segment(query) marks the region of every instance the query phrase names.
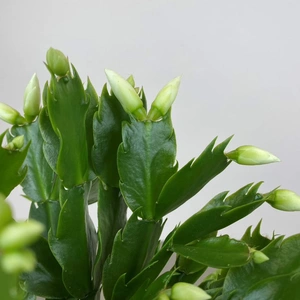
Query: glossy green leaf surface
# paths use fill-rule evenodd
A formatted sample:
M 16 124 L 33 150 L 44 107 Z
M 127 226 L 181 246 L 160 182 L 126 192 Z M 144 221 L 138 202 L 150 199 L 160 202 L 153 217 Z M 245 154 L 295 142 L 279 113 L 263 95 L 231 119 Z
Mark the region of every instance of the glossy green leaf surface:
M 96 264 L 94 270 L 95 285 L 99 286 L 102 275 L 102 270 L 104 263 L 108 256 L 111 252 L 114 239 L 117 232 L 125 226 L 126 221 L 126 217 L 127 207 L 120 193 L 119 189 L 107 186 L 105 186 L 100 180 L 99 185 L 98 215 L 98 233 L 99 245 Z
M 61 207 L 59 201 L 55 200 L 57 201 L 48 201 L 46 202 L 47 208 L 48 219 L 51 229 L 52 234 L 55 235 L 56 235 L 58 225 L 61 211 Z M 49 231 L 47 232 L 49 233 Z M 49 234 L 48 235 L 49 238 Z
M 98 177 L 97 176 L 94 180 L 90 181 L 89 181 L 84 184 L 85 192 L 87 199 L 89 205 L 94 203 L 98 201 L 99 191 L 99 183 L 100 181 Z
M 172 278 L 174 280 L 174 284 L 178 282 L 184 282 L 192 284 L 196 284 L 196 283 L 203 274 L 204 274 L 208 267 L 206 266 L 203 267 L 203 268 L 198 271 L 194 273 L 188 274 L 186 274 L 182 272 L 177 276 Z
M 0 194 L 0 232 L 9 224 L 15 220 L 13 220 L 12 211 L 9 204 L 5 201 L 5 197 L 4 196 Z
M 34 271 L 28 273 L 24 273 L 21 275 L 21 279 L 23 282 L 23 287 L 26 291 L 38 296 L 46 298 L 52 298 L 50 297 L 61 298 L 66 298 L 70 297 L 70 296 L 65 287 L 62 280 L 62 269 L 54 257 L 50 249 L 47 241 L 42 237 L 38 242 L 31 246 L 31 248 L 34 252 L 36 256 L 38 262 Z
M 218 269 L 214 271 L 214 272 L 210 274 L 203 280 L 199 286 L 201 288 L 207 291 L 207 290 L 222 289 L 224 282 L 224 281 L 229 270 L 228 268 L 224 269 Z M 217 293 L 219 296 L 220 291 L 218 291 Z
M 63 282 L 68 292 L 75 298 L 83 298 L 93 290 L 91 277 L 92 271 L 91 269 L 90 252 L 88 244 L 87 224 L 86 213 L 87 204 L 84 199 L 84 189 L 80 186 L 67 190 L 61 190 L 61 201 L 62 205 L 57 227 L 56 234 L 51 229 L 49 232 L 49 244 L 52 252 L 62 268 L 63 272 Z
M 170 178 L 164 186 L 159 196 L 156 208 L 156 217 L 159 218 L 174 210 L 184 203 L 196 194 L 213 178 L 224 170 L 228 166 L 230 162 L 224 154 L 224 150 L 232 137 L 230 137 L 220 144 L 214 147 L 216 139 L 212 141 L 197 159 L 193 159 Z
M 215 288 L 207 290 L 204 291 L 213 298 L 210 299 L 212 300 L 221 300 L 222 298 L 221 299 L 222 295 L 221 296 L 222 292 L 222 287 L 218 288 Z
M 24 164 L 25 164 L 27 168 L 27 172 L 26 176 L 24 180 L 21 184 L 24 192 L 31 200 L 36 202 L 48 200 L 50 196 L 53 184 L 53 178 L 54 174 L 44 157 L 42 146 L 42 138 L 40 132 L 38 120 L 28 125 L 22 126 L 16 126 L 12 127 L 11 132 L 13 136 L 17 136 L 24 135 L 24 143 L 27 144 L 30 142 L 30 144 Z M 12 139 L 12 136 L 9 138 Z
M 151 300 L 155 299 L 156 296 L 167 287 L 170 280 L 174 274 L 176 272 L 172 271 L 168 271 L 158 277 L 155 281 L 151 282 L 150 286 L 147 289 L 144 296 L 144 300 Z
M 178 254 L 202 264 L 212 267 L 217 268 L 227 268 L 239 266 L 246 264 L 250 258 L 250 252 L 249 248 L 245 242 L 234 240 L 236 239 L 231 239 L 226 234 L 225 236 L 205 238 L 190 245 L 180 245 L 174 244 L 171 249 Z
M 114 288 L 113 299 L 118 300 L 131 299 L 131 297 L 137 297 L 137 295 L 141 293 L 141 285 L 144 289 L 144 295 L 148 291 L 149 287 L 147 286 L 152 284 L 163 270 L 170 258 L 173 253 L 170 249 L 171 238 L 166 241 L 166 243 L 159 248 L 157 252 L 149 262 L 144 268 L 144 269 L 128 282 L 125 281 L 125 276 L 123 277 L 121 276 L 118 281 Z M 145 286 L 145 282 L 147 283 Z
M 158 243 L 158 240 L 162 230 L 162 226 L 161 221 L 147 221 L 138 218 L 138 212 L 134 212 L 126 224 L 125 228 L 121 231 L 118 232 L 115 238 L 111 255 L 106 261 L 103 271 L 103 288 L 104 294 L 107 300 L 112 299 L 113 292 L 115 284 L 121 276 L 126 274 L 126 282 L 127 282 L 140 272 L 149 262 L 152 258 Z
M 108 94 L 107 85 L 104 85 L 100 99 L 98 111 L 94 116 L 93 126 L 94 140 L 94 145 L 92 153 L 92 159 L 96 174 L 100 177 L 105 184 L 114 187 L 119 187 L 119 176 L 117 166 L 117 151 L 119 146 L 122 141 L 122 121 L 129 121 L 129 115 L 126 113 L 117 99 L 113 94 Z
M 134 211 L 139 208 L 144 219 L 152 220 L 155 215 L 155 206 L 162 188 L 166 182 L 177 170 L 177 164 L 175 164 L 176 146 L 175 136 L 170 117 L 170 115 L 166 115 L 163 119 L 157 122 L 146 121 L 140 122 L 133 120 L 131 124 L 127 123 L 123 125 L 123 143 L 120 145 L 118 153 L 118 168 L 120 176 L 120 188 L 126 202 L 132 211 Z
M 213 232 L 226 227 L 249 214 L 261 205 L 264 201 L 261 197 L 257 195 L 257 191 L 261 183 L 258 183 L 251 188 L 252 184 L 246 186 L 228 197 L 230 200 L 228 201 L 225 199 L 228 192 L 221 193 L 216 196 L 202 209 L 187 220 L 178 228 L 174 237 L 174 244 L 186 244 L 196 240 L 200 239 Z M 239 201 L 233 200 L 237 198 L 240 199 Z M 238 205 L 233 207 L 229 204 Z
M 262 249 L 263 253 L 269 257 L 269 260 L 261 264 L 256 264 L 252 261 L 243 267 L 230 269 L 224 283 L 222 299 L 226 300 L 227 299 L 233 300 L 242 299 L 252 300 L 257 299 L 296 300 L 300 298 L 300 252 L 299 250 L 300 238 L 299 234 L 290 237 L 284 240 L 280 237 L 273 241 L 266 247 Z
M 43 139 L 43 153 L 49 165 L 52 169 L 53 171 L 57 173 L 56 166 L 57 168 L 57 159 L 59 154 L 60 144 L 59 139 L 55 133 L 52 126 L 48 113 L 47 109 L 45 106 L 41 111 L 39 117 L 39 123 L 41 135 Z
M 95 264 L 96 260 L 97 250 L 99 243 L 98 236 L 93 222 L 88 212 L 88 208 L 86 208 L 86 225 L 87 239 L 87 243 L 89 254 L 90 265 L 92 277 L 91 277 L 94 282 L 95 278 L 93 276 L 93 268 Z M 87 204 L 87 199 L 86 202 Z M 98 285 L 97 288 L 98 290 Z
M 26 168 L 22 167 L 27 154 L 29 145 L 20 151 L 18 150 L 14 151 L 8 150 L 2 147 L 3 140 L 6 133 L 0 134 L 0 193 L 4 195 L 4 196 L 8 196 L 10 193 L 17 185 L 21 183 L 24 178 L 26 174 Z
M 136 291 L 132 297 L 130 297 L 130 300 L 137 300 L 144 299 L 145 297 L 145 291 L 147 287 L 150 284 L 148 283 L 150 282 L 146 281 L 141 285 L 140 285 L 138 290 Z
M 57 172 L 65 187 L 70 188 L 83 183 L 87 180 L 89 168 L 88 163 L 88 154 L 86 130 L 85 124 L 86 120 L 86 114 L 89 106 L 86 97 L 81 80 L 73 66 L 73 77 L 69 76 L 58 79 L 53 76 L 50 83 L 50 93 L 48 93 L 47 106 L 50 119 L 53 128 L 60 141 L 60 148 L 57 163 Z
M 54 297 L 58 299 L 69 299 L 71 296 L 67 291 L 62 280 L 62 269 L 51 252 L 47 241 L 48 237 L 48 232 L 50 229 L 54 232 L 56 232 L 59 219 L 60 210 L 59 201 L 45 201 L 47 202 L 32 203 L 29 215 L 30 219 L 34 219 L 44 224 L 46 229 L 41 239 L 35 244 L 31 248 L 34 252 L 37 258 L 38 263 L 34 271 L 24 275 L 20 278 L 24 281 L 24 289 L 41 297 L 49 298 Z M 91 240 L 90 236 L 87 240 Z M 96 245 L 92 246 L 96 249 Z
M 267 238 L 267 237 L 261 235 L 260 230 L 261 225 L 261 221 L 260 221 L 253 231 L 252 233 L 251 230 L 251 226 L 248 228 L 242 238 L 242 240 L 246 242 L 249 246 L 250 247 L 255 249 L 258 250 L 262 249 L 268 245 L 274 238 L 272 239 Z
M 43 238 L 47 240 L 48 238 L 48 233 L 51 227 L 52 232 L 56 233 L 59 216 L 61 208 L 60 209 L 60 204 L 58 198 L 56 199 L 58 200 L 50 200 L 43 202 L 32 202 L 29 213 L 29 219 L 33 219 L 43 224 L 45 228 L 44 232 L 42 234 Z
M 32 202 L 30 207 L 29 218 L 29 219 L 33 219 L 43 224 L 45 228 L 44 232 L 42 234 L 43 238 L 47 240 L 48 238 L 48 232 L 50 229 L 50 223 L 48 211 L 48 203 L 46 202 L 42 202 L 38 203 Z
M 176 262 L 176 265 L 179 269 L 179 271 L 187 275 L 197 273 L 200 271 L 204 271 L 203 272 L 206 270 L 207 266 L 204 265 L 191 259 L 184 256 L 181 256 L 179 255 Z
M 89 104 L 86 116 L 85 126 L 86 128 L 86 136 L 88 152 L 88 158 L 90 170 L 89 173 L 89 178 L 90 180 L 94 179 L 95 175 L 93 171 L 92 153 L 92 149 L 94 144 L 93 127 L 93 118 L 98 108 L 98 95 L 89 78 L 87 80 L 87 86 L 85 90 L 86 97 Z

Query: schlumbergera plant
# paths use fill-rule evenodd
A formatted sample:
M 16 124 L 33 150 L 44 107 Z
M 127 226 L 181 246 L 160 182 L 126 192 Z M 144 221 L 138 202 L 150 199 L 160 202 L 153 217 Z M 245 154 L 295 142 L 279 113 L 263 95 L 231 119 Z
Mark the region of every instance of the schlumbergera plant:
M 277 209 L 289 211 L 300 210 L 300 197 L 291 191 L 277 188 L 267 193 L 258 192 L 262 183 L 248 184 L 234 193 L 220 192 L 199 211 L 173 230 L 164 241 L 159 240 L 168 214 L 177 209 L 196 194 L 212 179 L 227 168 L 232 161 L 245 165 L 257 165 L 279 161 L 274 155 L 253 146 L 242 146 L 232 151 L 225 151 L 229 138 L 217 145 L 215 138 L 200 155 L 179 169 L 176 159 L 176 142 L 171 120 L 171 106 L 177 94 L 180 78 L 175 78 L 159 92 L 148 112 L 144 90 L 136 87 L 132 75 L 126 80 L 113 71 L 105 70 L 112 91 L 105 84 L 99 97 L 89 79 L 84 86 L 76 70 L 61 51 L 50 48 L 47 53 L 46 64 L 51 76 L 42 93 L 42 106 L 38 78 L 34 75 L 24 93 L 24 116 L 6 104 L 0 104 L 0 119 L 14 125 L 0 136 L 0 300 L 33 299 L 37 296 L 47 299 L 124 300 L 179 300 L 300 299 L 300 234 L 286 238 L 274 235 L 270 238 L 260 235 L 260 222 L 253 231 L 249 227 L 239 241 L 226 235 L 218 235 L 218 231 L 243 218 L 266 202 Z M 6 199 L 13 189 L 20 183 L 25 195 L 31 203 L 28 221 L 15 222 Z M 98 206 L 98 224 L 93 224 L 87 206 L 96 202 Z M 205 278 L 199 279 L 208 267 L 217 269 Z M 165 268 L 173 253 L 177 258 L 169 270 Z

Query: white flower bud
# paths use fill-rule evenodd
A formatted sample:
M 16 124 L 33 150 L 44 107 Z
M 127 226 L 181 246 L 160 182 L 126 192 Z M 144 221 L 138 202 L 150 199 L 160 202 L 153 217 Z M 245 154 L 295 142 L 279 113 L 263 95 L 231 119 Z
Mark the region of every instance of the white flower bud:
M 205 291 L 198 287 L 192 284 L 183 282 L 179 282 L 179 283 L 174 284 L 172 288 L 171 289 L 171 299 L 174 300 L 206 300 L 211 299 L 211 296 L 206 293 Z
M 33 270 L 35 266 L 36 262 L 36 259 L 34 254 L 32 251 L 25 249 L 6 253 L 2 256 L 1 261 L 1 265 L 3 269 L 6 273 L 14 274 L 18 274 L 24 272 L 29 272 Z
M 36 241 L 44 229 L 44 226 L 40 223 L 34 220 L 29 220 L 25 222 L 19 222 L 10 224 L 1 231 L 0 236 L 0 249 L 5 251 L 10 250 L 16 250 L 29 245 Z
M 176 77 L 167 84 L 158 94 L 153 102 L 151 106 L 151 108 L 148 114 L 148 118 L 153 121 L 157 120 L 166 114 L 174 102 L 178 92 L 180 84 L 180 81 L 181 77 Z
M 258 165 L 267 164 L 280 161 L 280 159 L 268 152 L 259 148 L 249 145 L 244 145 L 246 146 L 241 146 L 237 148 L 237 149 L 225 154 L 229 159 L 234 161 L 239 164 L 244 165 Z
M 30 122 L 34 120 L 35 118 L 39 113 L 40 109 L 41 95 L 38 77 L 36 76 L 38 75 L 34 74 L 28 84 L 25 90 L 24 95 L 24 102 L 23 109 L 25 116 L 26 120 Z
M 278 189 L 270 193 L 267 197 L 267 202 L 273 207 L 279 210 L 286 211 L 300 211 L 300 196 L 298 195 L 294 192 L 289 190 L 283 189 Z
M 46 61 L 48 65 L 48 66 L 53 73 L 59 76 L 65 76 L 69 70 L 69 62 L 67 57 L 59 50 L 55 49 L 51 47 L 47 52 L 46 57 Z
M 26 120 L 22 117 L 18 111 L 8 105 L 4 104 L 5 103 L 0 103 L 0 119 L 1 119 L 6 122 L 13 125 L 22 125 L 26 123 Z
M 113 92 L 116 97 L 119 101 L 126 112 L 131 114 L 135 116 L 139 120 L 146 120 L 146 112 L 143 106 L 143 103 L 132 85 L 131 86 L 132 81 L 130 78 L 131 83 L 130 83 L 125 79 L 113 71 L 111 70 L 105 69 L 106 76 Z

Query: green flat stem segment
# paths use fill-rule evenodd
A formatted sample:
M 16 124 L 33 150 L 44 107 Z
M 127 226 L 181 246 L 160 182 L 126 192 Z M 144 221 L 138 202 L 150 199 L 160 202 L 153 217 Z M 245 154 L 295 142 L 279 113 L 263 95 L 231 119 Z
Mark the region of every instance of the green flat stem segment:
M 89 221 L 86 219 L 87 204 L 84 198 L 84 188 L 80 186 L 67 190 L 61 189 L 61 203 L 62 205 L 58 221 L 56 234 L 50 230 L 49 233 L 49 244 L 52 252 L 62 268 L 63 281 L 66 288 L 73 297 L 82 298 L 93 290 L 93 285 L 91 276 L 92 270 L 87 226 Z
M 94 114 L 93 123 L 93 133 L 94 143 L 92 151 L 92 159 L 95 172 L 107 186 L 119 188 L 119 175 L 117 165 L 117 151 L 119 146 L 122 141 L 122 122 L 126 121 L 130 121 L 129 117 L 117 99 L 113 94 L 108 94 L 107 85 L 104 85 L 99 103 L 98 112 Z
M 258 297 L 261 299 L 287 299 L 296 300 L 300 298 L 300 267 L 299 263 L 300 257 L 299 245 L 300 241 L 300 235 L 298 234 L 290 237 L 284 240 L 282 236 L 275 239 L 264 248 L 262 250 L 264 254 L 268 256 L 269 260 L 261 264 L 255 264 L 253 261 L 243 267 L 230 269 L 225 279 L 223 290 L 223 295 L 222 299 L 227 300 L 248 299 L 246 300 L 254 299 Z
M 51 191 L 53 186 L 54 174 L 44 156 L 42 139 L 39 126 L 39 120 L 37 120 L 30 124 L 22 126 L 13 126 L 10 132 L 13 135 L 8 137 L 12 140 L 13 136 L 18 136 L 23 135 L 25 144 L 30 144 L 26 158 L 24 163 L 27 167 L 27 172 L 26 176 L 24 180 L 21 184 L 23 188 L 24 193 L 33 201 L 38 202 L 47 201 L 50 197 Z
M 22 167 L 28 151 L 29 143 L 23 150 L 11 151 L 6 149 L 2 147 L 3 140 L 7 132 L 0 135 L 0 193 L 5 196 L 8 196 L 13 189 L 22 182 L 26 175 L 27 169 L 26 167 Z
M 166 114 L 165 118 L 158 122 L 147 121 L 143 122 L 132 120 L 132 123 L 125 123 L 123 127 L 123 142 L 120 146 L 118 152 L 118 168 L 120 176 L 120 188 L 126 202 L 132 211 L 140 210 L 142 218 L 150 220 L 161 218 L 155 218 L 155 207 L 160 193 L 164 185 L 167 181 L 177 170 L 177 166 L 175 158 L 176 152 L 176 144 L 174 132 L 171 121 L 170 116 Z
M 195 261 L 201 264 L 215 268 L 228 268 L 240 266 L 245 264 L 249 261 L 250 257 L 250 250 L 246 243 L 241 241 L 234 240 L 229 238 L 226 234 L 225 236 L 213 237 L 203 239 L 190 245 L 178 245 L 174 244 L 171 249 L 178 254 Z
M 179 207 L 196 194 L 212 179 L 224 170 L 230 163 L 224 154 L 224 150 L 232 137 L 230 137 L 215 147 L 214 147 L 216 139 L 212 141 L 197 159 L 193 159 L 171 177 L 169 179 L 163 187 L 158 199 L 156 207 L 156 218 L 160 218 Z
M 111 252 L 114 240 L 117 233 L 120 229 L 124 228 L 127 218 L 127 207 L 118 188 L 116 188 L 105 186 L 100 180 L 99 184 L 98 207 L 98 236 L 99 244 L 98 251 L 93 273 L 94 273 L 94 281 L 95 288 L 99 287 L 101 282 L 102 274 L 103 267 L 104 263 Z
M 201 239 L 211 233 L 226 227 L 231 224 L 241 219 L 249 214 L 265 202 L 265 200 L 257 197 L 257 191 L 261 183 L 252 186 L 252 184 L 245 186 L 227 198 L 226 199 L 227 192 L 220 193 L 216 196 L 205 206 L 198 212 L 185 221 L 176 231 L 174 238 L 174 244 L 187 244 L 199 239 Z
M 152 221 L 142 220 L 138 218 L 138 212 L 134 212 L 123 230 L 118 232 L 115 238 L 112 250 L 110 257 L 106 260 L 103 271 L 103 284 L 104 294 L 107 299 L 112 299 L 116 283 L 117 285 L 120 278 L 123 282 L 122 286 L 139 273 L 149 263 L 153 256 L 157 247 L 160 234 L 162 230 L 162 226 L 161 221 Z
M 76 185 L 82 184 L 87 180 L 89 171 L 87 139 L 86 132 L 86 115 L 89 106 L 80 78 L 73 66 L 73 77 L 69 77 L 58 79 L 53 75 L 50 84 L 47 100 L 47 106 L 49 115 L 53 129 L 59 139 L 60 145 L 56 169 L 59 176 L 66 188 L 71 188 Z

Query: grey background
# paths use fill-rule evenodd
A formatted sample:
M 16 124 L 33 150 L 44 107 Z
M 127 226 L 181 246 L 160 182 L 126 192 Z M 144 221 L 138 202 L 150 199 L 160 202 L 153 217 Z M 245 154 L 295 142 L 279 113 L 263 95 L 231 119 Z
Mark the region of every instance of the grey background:
M 104 68 L 113 69 L 125 77 L 134 74 L 137 85 L 144 85 L 149 104 L 161 88 L 174 77 L 182 75 L 181 88 L 173 108 L 173 122 L 177 133 L 178 159 L 181 166 L 200 154 L 204 148 L 216 135 L 219 142 L 231 135 L 236 134 L 228 147 L 228 151 L 244 144 L 251 144 L 268 150 L 281 158 L 282 163 L 256 167 L 246 167 L 233 164 L 180 209 L 169 215 L 164 235 L 176 225 L 198 210 L 217 193 L 226 190 L 234 191 L 247 183 L 265 180 L 260 192 L 267 192 L 280 185 L 299 194 L 300 156 L 299 128 L 300 96 L 300 1 L 203 1 L 179 0 L 141 1 L 134 0 L 120 1 L 84 1 L 2 0 L 0 6 L 0 71 L 0 100 L 22 111 L 23 92 L 33 73 L 37 72 L 42 86 L 49 76 L 43 63 L 47 49 L 51 46 L 62 50 L 76 66 L 83 80 L 89 75 L 99 94 L 105 81 Z M 274 232 L 289 235 L 300 232 L 300 213 L 288 213 L 277 211 L 265 204 L 250 216 L 222 231 L 239 238 L 247 227 L 263 218 L 262 232 L 270 235 Z M 9 197 L 18 219 L 26 218 L 29 205 L 27 200 L 19 196 L 23 192 L 18 188 Z M 97 209 L 93 205 L 91 212 L 95 219 Z M 9 126 L 1 121 L 1 132 Z

